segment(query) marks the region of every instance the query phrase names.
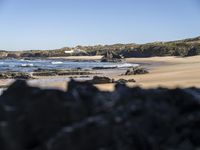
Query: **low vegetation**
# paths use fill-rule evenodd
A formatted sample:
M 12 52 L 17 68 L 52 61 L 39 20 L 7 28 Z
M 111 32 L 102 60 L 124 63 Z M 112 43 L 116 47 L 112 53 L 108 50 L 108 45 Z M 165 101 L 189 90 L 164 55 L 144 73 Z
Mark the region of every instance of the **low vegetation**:
M 158 42 L 143 44 L 123 44 L 107 45 L 85 46 L 77 46 L 73 48 L 68 47 L 60 48 L 62 49 L 50 50 L 41 50 L 19 51 L 12 52 L 6 51 L 0 51 L 0 57 L 2 58 L 9 57 L 14 58 L 35 57 L 45 57 L 43 58 L 50 57 L 56 57 L 73 56 L 88 55 L 86 56 L 105 55 L 109 53 L 107 52 L 113 52 L 117 55 L 120 56 L 124 56 L 125 58 L 132 57 L 142 57 L 163 56 L 182 56 L 182 57 L 198 55 L 200 54 L 200 37 L 196 37 L 196 38 L 187 39 L 183 40 L 167 42 Z

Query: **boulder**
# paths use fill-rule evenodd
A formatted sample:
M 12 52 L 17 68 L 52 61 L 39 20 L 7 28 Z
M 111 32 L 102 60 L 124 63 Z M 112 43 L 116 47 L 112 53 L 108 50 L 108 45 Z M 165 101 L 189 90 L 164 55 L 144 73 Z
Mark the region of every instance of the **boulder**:
M 137 75 L 150 73 L 144 68 L 140 67 L 133 67 L 132 69 L 128 69 L 125 74 L 122 75 Z
M 72 80 L 68 85 L 68 92 L 56 90 L 46 90 L 28 86 L 25 81 L 17 81 L 10 86 L 0 97 L 0 149 L 3 150 L 154 150 L 158 149 L 163 150 L 197 150 L 200 146 L 200 138 L 199 134 L 200 128 L 200 96 L 200 89 L 193 88 L 185 89 L 166 89 L 162 88 L 156 89 L 151 89 L 129 88 L 121 84 L 117 84 L 114 92 L 101 92 L 89 82 L 76 82 Z
M 8 53 L 7 56 L 9 58 L 19 58 L 19 55 L 14 53 Z
M 101 62 L 121 62 L 123 58 L 123 56 L 117 54 L 111 51 L 107 51 L 104 55 L 101 60 Z
M 24 52 L 20 54 L 20 57 L 24 58 L 25 57 L 34 57 L 35 56 L 34 53 L 28 52 Z
M 114 83 L 114 80 L 109 78 L 110 77 L 106 77 L 94 76 L 92 80 L 89 81 L 90 83 L 95 84 L 103 84 L 110 83 Z
M 186 57 L 198 55 L 197 49 L 195 47 L 191 47 L 188 51 L 187 55 L 186 56 Z
M 124 79 L 120 79 L 116 81 L 116 83 L 123 84 L 125 84 L 131 82 L 137 82 L 133 79 L 127 79 L 129 80 Z

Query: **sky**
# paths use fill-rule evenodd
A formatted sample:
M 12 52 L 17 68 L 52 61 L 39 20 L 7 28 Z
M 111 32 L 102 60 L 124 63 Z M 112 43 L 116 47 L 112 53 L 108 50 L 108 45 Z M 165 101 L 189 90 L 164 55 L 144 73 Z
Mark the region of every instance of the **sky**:
M 0 50 L 19 50 L 42 49 L 54 49 L 69 46 L 84 45 L 88 45 L 124 43 L 144 43 L 156 41 L 168 41 L 193 37 L 200 36 L 200 0 L 0 0 Z

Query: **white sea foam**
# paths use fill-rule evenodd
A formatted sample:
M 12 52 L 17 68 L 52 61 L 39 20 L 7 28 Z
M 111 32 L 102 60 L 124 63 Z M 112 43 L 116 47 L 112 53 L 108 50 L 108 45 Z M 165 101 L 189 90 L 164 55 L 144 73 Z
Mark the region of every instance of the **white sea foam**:
M 21 67 L 33 67 L 35 65 L 31 64 L 21 64 Z
M 39 61 L 37 60 L 32 60 L 24 59 L 20 59 L 20 61 L 26 63 L 27 62 L 31 63 L 32 62 L 33 63 Z
M 140 64 L 136 64 L 124 63 L 125 64 L 120 64 L 116 66 L 119 68 L 123 68 L 134 67 L 138 67 L 139 65 Z
M 58 61 L 56 62 L 51 62 L 51 64 L 56 65 L 63 64 L 63 62 Z
M 126 68 L 133 67 L 137 67 L 140 65 L 138 64 L 124 63 L 123 64 L 109 65 L 105 65 L 102 67 L 109 68 Z

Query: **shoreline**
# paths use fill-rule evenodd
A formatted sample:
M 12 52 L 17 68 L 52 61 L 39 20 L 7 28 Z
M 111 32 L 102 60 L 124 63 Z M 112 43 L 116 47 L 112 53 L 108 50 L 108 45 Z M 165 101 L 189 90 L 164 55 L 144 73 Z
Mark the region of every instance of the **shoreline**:
M 98 70 L 94 70 L 94 72 L 100 72 L 99 76 L 107 76 L 116 80 L 121 79 L 135 79 L 137 83 L 129 83 L 126 85 L 131 86 L 138 86 L 142 88 L 158 88 L 156 87 L 177 88 L 175 87 L 184 88 L 195 87 L 200 88 L 200 56 L 186 57 L 168 57 L 161 57 L 139 58 L 127 58 L 125 62 L 130 63 L 134 63 L 139 64 L 143 67 L 147 68 L 149 70 L 149 74 L 140 75 L 118 76 L 126 70 L 114 69 Z M 66 90 L 67 85 L 67 81 L 69 81 L 69 76 L 64 76 L 60 77 L 56 76 L 46 77 L 45 76 L 38 79 L 34 79 L 27 82 L 32 86 L 35 86 L 43 88 L 54 88 L 64 90 Z M 96 86 L 101 90 L 106 91 L 110 91 L 114 90 L 114 84 L 100 84 Z M 81 60 L 91 60 L 91 59 L 95 60 L 100 58 L 99 56 L 94 58 L 86 56 L 79 56 L 75 57 L 70 57 L 64 58 L 70 60 Z M 0 79 L 0 86 L 8 86 L 15 80 L 9 79 L 4 80 Z
M 46 57 L 49 59 L 57 60 L 61 59 L 66 60 L 76 60 L 74 61 L 80 60 L 85 61 L 83 60 L 88 61 L 95 61 L 102 60 L 100 59 L 104 56 L 98 55 L 96 56 L 73 56 L 59 57 Z

